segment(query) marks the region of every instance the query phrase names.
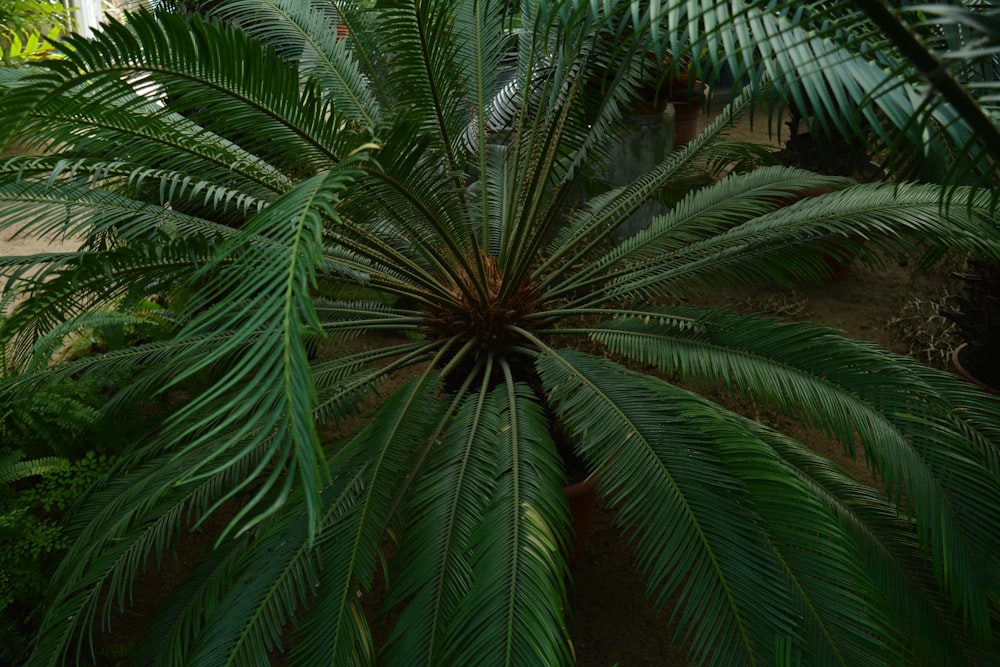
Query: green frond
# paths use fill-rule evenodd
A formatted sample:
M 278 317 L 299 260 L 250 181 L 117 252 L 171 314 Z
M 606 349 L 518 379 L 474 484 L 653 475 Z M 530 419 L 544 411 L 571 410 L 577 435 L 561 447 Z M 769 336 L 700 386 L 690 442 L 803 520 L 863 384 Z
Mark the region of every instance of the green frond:
M 248 547 L 258 536 L 247 534 L 217 545 L 193 567 L 186 579 L 171 592 L 170 596 L 148 622 L 134 657 L 137 663 L 164 667 L 191 664 L 190 650 L 201 635 L 209 619 L 229 608 L 225 605 L 243 601 L 223 600 L 241 563 L 245 560 Z M 287 540 L 281 544 L 268 544 L 274 557 L 265 565 L 257 562 L 258 567 L 265 566 L 268 574 L 274 574 L 273 568 L 283 562 L 274 551 L 278 550 L 281 555 L 294 546 L 294 542 Z M 245 578 L 240 583 L 257 582 L 241 572 Z M 237 617 L 241 617 L 241 607 L 236 607 Z
M 719 664 L 776 664 L 775 647 L 788 642 L 804 664 L 861 664 L 874 658 L 892 664 L 906 664 L 898 629 L 882 622 L 881 602 L 855 561 L 852 546 L 827 509 L 804 486 L 786 473 L 782 462 L 735 416 L 697 396 L 657 379 L 635 374 L 612 363 L 570 350 L 540 357 L 537 366 L 559 416 L 578 439 L 579 451 L 596 470 L 601 494 L 618 509 L 618 523 L 636 535 L 636 560 L 649 579 L 648 591 L 660 608 L 676 593 L 679 640 L 690 647 L 691 659 Z M 871 633 L 854 628 L 879 628 Z
M 922 255 L 925 263 L 935 260 L 949 249 L 996 257 L 995 230 L 989 210 L 989 194 L 966 188 L 955 194 L 954 205 L 942 209 L 939 187 L 909 184 L 879 184 L 861 185 L 801 200 L 783 207 L 783 192 L 766 187 L 757 193 L 743 185 L 786 172 L 784 167 L 765 167 L 745 175 L 735 175 L 690 196 L 649 228 L 654 230 L 628 245 L 628 251 L 609 251 L 607 260 L 593 265 L 617 264 L 602 295 L 614 299 L 655 294 L 665 295 L 700 286 L 750 281 L 755 283 L 813 281 L 830 273 L 822 253 L 855 252 L 862 257 L 876 257 L 878 251 Z M 659 245 L 657 232 L 675 226 L 682 230 L 691 229 L 699 238 L 686 237 L 683 244 Z M 730 216 L 720 212 L 727 205 L 736 208 Z M 706 206 L 712 198 L 720 204 L 713 210 Z M 817 186 L 825 179 L 805 178 Z
M 155 640 L 143 649 L 150 664 L 175 665 L 241 665 L 257 662 L 262 655 L 285 650 L 282 639 L 287 629 L 298 624 L 295 615 L 315 599 L 323 562 L 319 553 L 310 540 L 309 524 L 301 497 L 294 497 L 273 520 L 264 524 L 250 536 L 242 536 L 228 549 L 205 561 L 187 584 L 179 588 L 165 609 L 158 627 L 163 634 L 151 634 Z M 355 455 L 348 465 L 340 466 L 337 477 L 322 492 L 321 531 L 343 529 L 342 515 L 356 506 L 364 490 L 369 460 Z
M 478 0 L 472 2 L 458 3 L 459 11 L 455 14 L 459 33 L 470 35 L 470 39 L 459 42 L 459 62 L 465 65 L 470 92 L 469 99 L 477 116 L 462 138 L 468 143 L 468 133 L 473 133 L 474 145 L 481 148 L 476 153 L 478 174 L 487 173 L 490 156 L 486 148 L 490 128 L 485 120 L 491 113 L 495 98 L 495 93 L 504 73 L 504 49 L 508 36 L 503 25 L 504 16 L 489 2 Z M 486 240 L 490 238 L 488 223 L 490 216 L 489 189 L 480 187 L 478 195 L 475 200 L 476 216 L 484 227 L 479 233 L 480 243 L 485 246 L 489 245 Z
M 501 228 L 498 257 L 515 286 L 527 274 L 535 256 L 549 241 L 551 232 L 562 219 L 563 205 L 573 179 L 581 164 L 600 152 L 601 143 L 610 141 L 613 135 L 609 130 L 616 119 L 621 124 L 617 106 L 601 107 L 596 115 L 588 115 L 583 106 L 588 60 L 599 47 L 601 30 L 612 22 L 609 16 L 590 21 L 585 20 L 562 34 L 557 23 L 549 23 L 552 17 L 543 12 L 532 15 L 525 11 L 521 20 L 532 28 L 521 32 L 522 57 L 516 79 L 522 105 L 511 130 L 512 140 L 508 150 L 500 154 L 510 175 L 504 181 L 510 185 L 503 207 L 508 214 Z
M 758 169 L 746 174 L 734 174 L 707 188 L 691 193 L 667 214 L 655 219 L 648 228 L 637 233 L 609 252 L 601 267 L 630 262 L 639 263 L 656 256 L 681 252 L 693 244 L 710 239 L 713 235 L 722 234 L 760 217 L 794 201 L 796 197 L 813 190 L 844 188 L 854 183 L 843 177 L 821 175 L 792 167 L 778 166 Z
M 406 100 L 407 116 L 419 123 L 422 135 L 433 138 L 433 144 L 441 154 L 446 172 L 458 175 L 465 163 L 463 138 L 466 122 L 464 104 L 469 94 L 465 78 L 469 73 L 462 57 L 468 55 L 468 49 L 458 48 L 463 39 L 456 39 L 456 30 L 463 26 L 454 22 L 456 3 L 431 0 L 415 0 L 410 3 L 387 6 L 380 11 L 379 22 L 384 57 L 394 62 L 391 86 L 395 94 Z
M 377 162 L 364 166 L 370 177 L 359 184 L 367 195 L 352 201 L 344 216 L 349 220 L 370 220 L 368 224 L 345 228 L 336 241 L 357 252 L 382 252 L 371 259 L 381 261 L 399 270 L 408 268 L 407 277 L 427 288 L 433 289 L 433 278 L 428 275 L 432 270 L 457 279 L 456 267 L 470 268 L 468 262 L 474 230 L 470 229 L 468 204 L 464 193 L 455 181 L 456 173 L 442 171 L 439 157 L 426 138 L 411 140 L 414 135 L 421 137 L 416 121 L 409 119 L 399 122 L 386 137 Z
M 155 326 L 164 327 L 164 320 L 158 316 L 133 310 L 129 312 L 89 310 L 79 316 L 48 329 L 46 333 L 39 338 L 32 350 L 32 357 L 24 367 L 24 372 L 30 374 L 42 370 L 50 364 L 53 356 L 70 335 L 87 329 L 122 330 L 127 327 Z
M 255 153 L 264 148 L 263 137 L 267 137 L 267 154 L 272 164 L 307 165 L 319 168 L 346 156 L 352 147 L 344 142 L 356 141 L 349 132 L 342 132 L 333 109 L 314 83 L 302 81 L 296 67 L 234 28 L 166 13 L 155 14 L 138 13 L 130 16 L 126 24 L 109 23 L 92 41 L 69 39 L 72 49 L 63 66 L 64 70 L 80 69 L 91 99 L 100 97 L 104 90 L 116 95 L 122 74 L 134 76 L 132 87 L 140 92 L 152 92 L 158 86 L 169 102 L 167 113 L 188 112 L 199 125 L 224 137 L 241 137 L 241 144 Z
M 500 432 L 492 436 L 496 441 L 492 491 L 470 536 L 471 587 L 455 611 L 440 664 L 464 665 L 478 662 L 491 665 L 570 664 L 572 654 L 563 619 L 566 600 L 564 577 L 566 565 L 560 550 L 568 541 L 568 512 L 562 490 L 564 475 L 543 411 L 523 386 L 511 384 L 509 374 L 506 382 L 497 387 L 487 399 L 499 413 Z
M 356 484 L 353 497 L 340 500 L 319 532 L 316 544 L 320 568 L 316 599 L 302 624 L 301 641 L 293 648 L 293 659 L 302 664 L 370 664 L 373 660 L 369 632 L 358 609 L 360 595 L 371 587 L 376 565 L 376 554 L 402 495 L 412 482 L 408 475 L 415 457 L 425 445 L 438 420 L 440 411 L 438 396 L 442 384 L 436 376 L 420 376 L 387 398 L 371 423 L 337 451 L 332 461 L 335 470 L 353 473 Z
M 120 378 L 124 384 L 118 386 L 115 395 L 109 398 L 99 410 L 88 409 L 94 413 L 91 419 L 113 419 L 126 410 L 136 410 L 166 388 L 177 372 L 171 361 L 190 353 L 196 346 L 202 351 L 187 358 L 189 362 L 195 361 L 224 344 L 228 335 L 212 334 L 200 339 L 185 341 L 170 339 L 142 344 L 88 356 L 39 369 L 34 374 L 12 374 L 0 384 L 0 406 L 15 403 L 25 396 L 49 392 L 59 384 L 78 381 L 89 382 L 107 377 Z M 206 370 L 209 376 L 225 368 L 224 363 Z
M 273 460 L 282 462 L 266 475 L 266 484 L 256 492 L 242 514 L 247 514 L 263 501 L 269 488 L 281 478 L 286 486 L 293 479 L 302 485 L 310 518 L 315 521 L 319 511 L 316 504 L 325 467 L 312 413 L 318 401 L 303 336 L 320 330 L 310 295 L 321 260 L 321 231 L 326 219 L 338 220 L 334 206 L 354 175 L 349 169 L 319 174 L 289 192 L 252 219 L 223 247 L 209 266 L 214 278 L 206 293 L 211 296 L 226 291 L 228 298 L 195 317 L 180 335 L 185 341 L 238 325 L 227 342 L 194 365 L 183 368 L 176 382 L 235 352 L 239 352 L 238 362 L 210 389 L 177 412 L 168 422 L 166 438 L 189 449 L 231 426 L 245 422 L 243 433 L 251 428 L 265 438 L 274 430 L 279 437 L 271 446 Z M 190 471 L 197 476 L 206 465 L 222 469 L 241 456 L 236 449 L 229 457 L 222 451 Z M 243 386 L 226 399 L 231 408 L 224 419 L 217 419 L 218 407 L 213 402 L 239 386 Z M 261 380 L 255 384 L 244 384 L 245 373 L 252 368 Z M 276 509 L 274 505 L 257 515 L 257 521 Z M 244 481 L 234 492 L 255 482 L 253 476 Z
M 52 578 L 46 603 L 55 613 L 45 617 L 37 650 L 32 655 L 28 665 L 61 665 L 64 656 L 75 655 L 77 661 L 92 647 L 91 632 L 98 619 L 107 629 L 113 609 L 123 609 L 131 605 L 135 581 L 152 561 L 158 564 L 175 542 L 182 527 L 191 525 L 191 517 L 204 517 L 210 505 L 222 497 L 240 476 L 247 474 L 267 450 L 263 447 L 247 456 L 240 464 L 212 478 L 186 483 L 181 479 L 187 469 L 210 449 L 206 447 L 179 457 L 168 454 L 147 458 L 134 468 L 98 484 L 69 518 L 67 529 L 75 539 L 67 555 Z
M 237 184 L 234 178 L 234 166 L 212 175 L 223 182 L 212 181 L 206 178 L 212 170 L 201 164 L 196 174 L 159 168 L 150 168 L 122 161 L 108 161 L 83 158 L 14 158 L 5 163 L 4 171 L 15 172 L 23 180 L 44 178 L 49 188 L 63 180 L 87 185 L 86 193 L 98 188 L 139 199 L 153 200 L 173 212 L 199 208 L 210 211 L 216 216 L 227 216 L 230 220 L 260 209 L 273 199 L 274 192 L 261 192 L 258 184 L 245 180 Z M 233 156 L 229 157 L 238 163 L 246 161 L 248 156 Z M 205 226 L 206 221 L 195 219 Z M 167 161 L 161 158 L 159 165 Z
M 365 9 L 346 3 L 330 3 L 326 6 L 289 0 L 237 0 L 209 8 L 210 15 L 235 22 L 249 34 L 274 47 L 286 59 L 297 63 L 303 72 L 320 83 L 325 95 L 336 101 L 338 110 L 345 118 L 359 121 L 367 127 L 375 127 L 385 114 L 385 106 L 367 75 L 372 67 L 363 61 L 369 49 L 352 49 L 352 41 L 365 31 L 350 31 L 349 26 L 355 20 L 362 20 Z M 349 27 L 345 34 L 341 33 L 340 26 Z
M 26 107 L 21 125 L 13 125 L 19 118 L 11 114 L 12 132 L 32 137 L 29 147 L 46 148 L 53 145 L 61 148 L 55 159 L 67 160 L 53 168 L 53 174 L 64 171 L 88 173 L 87 162 L 105 163 L 107 168 L 97 168 L 89 175 L 121 190 L 137 186 L 136 176 L 149 175 L 158 170 L 160 192 L 170 188 L 172 174 L 198 174 L 197 179 L 231 186 L 238 183 L 251 197 L 269 200 L 292 185 L 289 177 L 257 155 L 225 138 L 203 128 L 189 118 L 149 102 L 140 90 L 124 89 L 112 79 L 109 90 L 90 87 L 77 71 L 73 69 L 59 73 L 48 73 L 21 89 L 6 90 L 3 99 L 15 110 L 20 106 Z M 33 158 L 25 164 L 34 171 L 53 159 Z M 154 164 L 157 170 L 143 169 L 143 164 Z M 131 173 L 119 173 L 125 165 Z M 74 86 L 67 92 L 60 89 L 65 86 Z M 21 166 L 12 160 L 7 165 Z
M 857 546 L 858 559 L 890 605 L 887 610 L 905 630 L 914 664 L 939 665 L 989 664 L 989 658 L 984 645 L 974 641 L 956 614 L 950 601 L 943 595 L 926 554 L 920 546 L 912 519 L 886 500 L 880 492 L 856 481 L 840 468 L 798 443 L 759 424 L 748 424 L 787 463 L 804 482 L 812 486 L 817 497 L 836 514 L 840 524 Z
M 425 664 L 438 664 L 447 645 L 445 641 L 447 630 L 457 622 L 457 610 L 473 587 L 473 571 L 468 555 L 473 546 L 472 536 L 484 516 L 496 482 L 496 452 L 501 432 L 500 407 L 495 394 L 482 388 L 467 396 L 438 444 L 432 448 L 401 510 L 405 518 L 400 537 L 400 546 L 392 562 L 402 564 L 394 574 L 385 605 L 386 609 L 403 607 L 387 646 L 385 659 L 390 663 L 413 661 Z
M 997 451 L 981 435 L 973 439 L 968 426 L 927 380 L 933 375 L 913 362 L 846 338 L 816 325 L 711 312 L 699 314 L 691 309 L 681 308 L 664 311 L 698 319 L 699 325 L 682 330 L 639 320 L 614 320 L 607 325 L 608 332 L 594 335 L 615 351 L 686 379 L 703 382 L 774 405 L 798 420 L 825 430 L 853 453 L 856 439 L 864 449 L 867 458 L 886 486 L 891 499 L 913 512 L 923 547 L 929 551 L 937 575 L 967 613 L 977 636 L 988 635 L 989 598 L 999 589 L 993 566 L 996 534 L 1000 534 L 1000 523 L 989 507 L 1000 501 L 1000 489 L 995 472 Z M 973 406 L 971 388 L 962 398 Z M 952 383 L 950 390 L 956 397 L 961 391 Z M 981 411 L 989 399 L 980 399 Z
M 88 188 L 82 183 L 76 182 L 20 179 L 17 165 L 13 165 L 10 172 L 0 176 L 0 228 L 14 230 L 21 235 L 65 241 L 78 241 L 105 237 L 114 231 L 129 239 L 143 234 L 148 236 L 159 230 L 190 236 L 198 234 L 207 237 L 229 233 L 227 228 L 173 210 L 106 191 Z M 61 161 L 51 166 L 54 171 L 61 169 Z
M 390 345 L 370 351 L 347 355 L 317 365 L 315 371 L 318 398 L 315 412 L 317 419 L 331 420 L 335 423 L 358 414 L 363 400 L 376 392 L 378 388 L 392 373 L 417 364 L 427 364 L 448 349 L 447 344 L 417 342 L 412 344 Z
M 7 453 L 0 457 L 0 485 L 7 485 L 13 482 L 37 475 L 43 475 L 56 471 L 68 469 L 69 461 L 64 458 L 51 456 L 34 458 L 27 460 L 22 460 L 24 452 L 16 451 L 11 453 Z M 7 414 L 0 414 L 0 429 L 3 429 L 3 421 Z
M 558 233 L 548 250 L 556 257 L 566 252 L 567 248 L 575 248 L 579 242 L 605 229 L 605 236 L 612 234 L 624 220 L 634 213 L 660 189 L 669 182 L 682 179 L 694 170 L 703 168 L 706 158 L 706 149 L 710 152 L 713 145 L 738 120 L 750 111 L 753 98 L 749 92 L 744 92 L 726 106 L 708 128 L 699 134 L 692 143 L 678 150 L 671 151 L 664 156 L 661 162 L 630 184 L 599 195 L 587 202 Z M 588 250 L 596 244 L 592 241 L 584 248 Z
M 211 246 L 202 239 L 181 239 L 173 242 L 148 240 L 136 241 L 109 251 L 68 253 L 30 258 L 12 278 L 18 278 L 27 268 L 36 269 L 35 273 L 16 284 L 11 293 L 26 297 L 0 324 L 0 339 L 4 342 L 6 362 L 12 367 L 27 369 L 45 364 L 65 336 L 84 327 L 113 325 L 115 317 L 124 325 L 126 315 L 99 311 L 100 307 L 121 309 L 120 300 L 164 293 L 186 281 L 199 262 L 208 260 Z M 155 322 L 155 317 L 133 312 L 134 321 Z

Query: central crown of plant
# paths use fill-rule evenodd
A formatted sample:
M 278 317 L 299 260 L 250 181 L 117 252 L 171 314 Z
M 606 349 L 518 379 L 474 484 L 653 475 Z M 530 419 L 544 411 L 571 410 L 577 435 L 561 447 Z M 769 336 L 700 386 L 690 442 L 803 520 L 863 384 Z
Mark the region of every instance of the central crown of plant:
M 473 276 L 463 266 L 458 269 L 457 279 L 445 283 L 447 290 L 454 299 L 452 303 L 428 309 L 427 325 L 433 336 L 444 337 L 456 336 L 476 340 L 481 349 L 502 350 L 512 341 L 511 325 L 530 328 L 523 317 L 537 311 L 540 292 L 530 278 L 523 278 L 515 288 L 506 283 L 496 257 L 481 251 L 467 263 L 476 272 Z

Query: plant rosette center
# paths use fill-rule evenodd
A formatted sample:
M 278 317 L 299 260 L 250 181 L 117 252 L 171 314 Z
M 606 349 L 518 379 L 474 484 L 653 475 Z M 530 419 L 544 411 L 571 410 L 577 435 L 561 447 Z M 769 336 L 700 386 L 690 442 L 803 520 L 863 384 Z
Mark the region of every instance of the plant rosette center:
M 523 316 L 536 312 L 539 306 L 540 291 L 531 279 L 526 277 L 513 289 L 508 288 L 496 257 L 480 252 L 478 259 L 469 263 L 473 276 L 468 270 L 462 269 L 457 272 L 457 279 L 446 281 L 446 288 L 454 300 L 450 303 L 432 308 L 428 312 L 427 324 L 431 335 L 442 338 L 457 336 L 477 340 L 481 350 L 496 350 L 504 348 L 520 337 L 510 331 L 513 325 L 529 328 L 523 320 Z

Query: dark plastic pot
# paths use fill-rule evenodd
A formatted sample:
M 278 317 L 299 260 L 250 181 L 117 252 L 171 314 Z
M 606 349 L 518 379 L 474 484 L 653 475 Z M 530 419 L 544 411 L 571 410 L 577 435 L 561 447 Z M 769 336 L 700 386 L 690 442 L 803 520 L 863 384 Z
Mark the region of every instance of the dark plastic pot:
M 985 383 L 973 375 L 963 364 L 961 360 L 961 355 L 968 345 L 967 343 L 963 343 L 952 351 L 951 358 L 951 364 L 953 371 L 964 378 L 968 381 L 976 385 L 986 392 L 995 395 L 1000 396 L 1000 388 L 993 387 Z

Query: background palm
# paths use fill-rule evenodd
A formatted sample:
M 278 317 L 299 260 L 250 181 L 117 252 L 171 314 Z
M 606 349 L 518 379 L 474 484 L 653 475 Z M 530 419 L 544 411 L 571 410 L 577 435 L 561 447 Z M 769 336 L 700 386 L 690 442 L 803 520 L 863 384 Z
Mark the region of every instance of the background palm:
M 990 253 L 989 195 L 959 189 L 958 205 L 941 214 L 937 187 L 858 186 L 788 168 L 762 168 L 693 193 L 643 231 L 613 245 L 620 223 L 665 185 L 707 166 L 728 116 L 634 183 L 576 203 L 569 196 L 574 179 L 612 144 L 646 48 L 625 7 L 599 16 L 524 2 L 515 16 L 493 13 L 475 3 L 434 1 L 377 9 L 307 9 L 320 3 L 232 1 L 218 8 L 280 49 L 265 51 L 237 29 L 144 14 L 68 51 L 66 60 L 11 83 L 4 97 L 4 135 L 27 134 L 55 148 L 50 157 L 15 159 L 4 168 L 0 202 L 3 225 L 84 239 L 81 252 L 2 260 L 31 298 L 3 323 L 11 374 L 3 386 L 7 402 L 63 377 L 132 368 L 132 381 L 106 406 L 108 416 L 194 378 L 202 388 L 168 416 L 157 438 L 139 442 L 75 515 L 77 541 L 54 580 L 33 665 L 77 655 L 100 608 L 125 597 L 149 555 L 164 555 L 185 522 L 221 508 L 233 517 L 217 548 L 164 607 L 137 662 L 190 664 L 257 663 L 295 626 L 293 656 L 302 665 L 368 663 L 374 654 L 357 595 L 371 586 L 388 534 L 396 543 L 386 607 L 401 607 L 383 659 L 402 664 L 563 664 L 573 657 L 564 628 L 567 525 L 561 448 L 571 448 L 588 464 L 630 535 L 659 605 L 677 593 L 681 635 L 695 661 L 719 664 L 988 663 L 998 596 L 996 405 L 944 375 L 819 327 L 675 305 L 719 284 L 817 279 L 827 271 L 818 241 L 829 238 L 870 259 L 883 249 L 919 250 L 928 261 L 949 248 Z M 772 404 L 866 452 L 889 495 L 873 492 L 793 440 L 722 408 L 664 378 L 706 384 Z M 152 317 L 140 311 L 100 309 L 155 293 L 173 295 L 175 330 L 167 340 L 47 369 L 57 341 L 76 328 Z M 408 377 L 361 427 L 352 419 L 387 377 Z M 517 82 L 512 114 L 493 100 L 505 74 Z M 782 208 L 787 198 L 820 186 L 838 191 Z M 344 438 L 325 443 L 316 422 L 337 424 Z M 336 23 L 348 25 L 350 38 L 336 39 Z

